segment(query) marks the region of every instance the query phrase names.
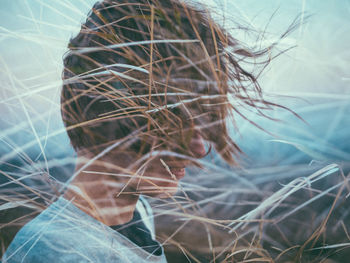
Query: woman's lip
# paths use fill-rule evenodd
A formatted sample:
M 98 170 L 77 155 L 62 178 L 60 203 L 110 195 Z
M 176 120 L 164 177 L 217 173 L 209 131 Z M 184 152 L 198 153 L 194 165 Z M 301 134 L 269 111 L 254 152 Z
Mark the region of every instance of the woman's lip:
M 180 161 L 164 160 L 167 166 L 169 166 L 171 168 L 184 168 L 189 165 L 190 165 L 190 161 L 186 160 L 187 161 Z
M 178 178 L 178 180 L 184 177 L 185 175 L 185 167 L 169 167 L 169 168 L 172 174 L 173 173 L 175 176 L 177 180 Z

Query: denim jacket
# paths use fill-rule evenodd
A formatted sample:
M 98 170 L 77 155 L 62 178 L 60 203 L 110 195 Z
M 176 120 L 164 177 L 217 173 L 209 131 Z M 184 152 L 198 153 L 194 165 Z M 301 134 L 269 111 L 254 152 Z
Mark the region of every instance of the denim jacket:
M 150 253 L 135 244 L 123 235 L 91 217 L 75 206 L 69 201 L 61 197 L 35 218 L 27 224 L 19 231 L 3 256 L 3 263 L 22 262 L 33 262 L 37 263 L 46 262 L 58 263 L 63 262 L 91 262 L 95 263 L 102 262 L 151 262 L 160 263 L 167 262 L 163 252 L 159 257 Z M 147 201 L 141 197 L 136 206 L 145 224 L 150 230 L 154 239 L 154 227 L 153 218 Z

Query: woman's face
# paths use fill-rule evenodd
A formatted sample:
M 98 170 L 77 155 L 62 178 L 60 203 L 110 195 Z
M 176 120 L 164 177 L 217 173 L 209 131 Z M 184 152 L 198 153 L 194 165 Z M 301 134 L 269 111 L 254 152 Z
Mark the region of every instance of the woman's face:
M 157 155 L 152 157 L 137 168 L 129 169 L 133 171 L 130 177 L 122 177 L 125 182 L 125 186 L 121 190 L 121 194 L 142 194 L 150 196 L 168 197 L 177 192 L 179 182 L 185 175 L 185 168 L 192 163 L 188 159 L 163 155 Z M 192 134 L 188 145 L 188 149 L 193 157 L 194 158 L 201 158 L 206 155 L 206 151 L 203 139 L 199 131 L 195 130 Z M 116 153 L 111 161 L 115 163 L 120 163 L 119 165 L 127 170 L 131 167 L 135 166 L 136 157 L 133 157 L 131 153 L 125 158 L 121 158 L 121 156 Z M 116 180 L 120 182 L 120 178 Z
M 156 157 L 149 161 L 145 166 L 144 172 L 139 178 L 135 190 L 140 193 L 152 196 L 167 197 L 173 194 L 177 191 L 179 181 L 185 176 L 185 168 L 192 163 L 187 159 L 176 157 L 162 156 L 160 157 Z M 193 133 L 188 146 L 189 150 L 194 158 L 201 158 L 206 155 L 206 151 L 204 141 L 198 130 Z

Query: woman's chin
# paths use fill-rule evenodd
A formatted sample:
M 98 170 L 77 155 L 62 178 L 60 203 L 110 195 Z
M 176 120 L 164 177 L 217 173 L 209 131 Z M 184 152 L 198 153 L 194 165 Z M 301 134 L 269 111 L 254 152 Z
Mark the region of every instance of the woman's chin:
M 164 199 L 169 198 L 173 196 L 178 192 L 178 188 L 174 189 L 176 188 L 170 190 L 168 189 L 164 190 L 163 192 L 156 195 L 156 197 L 161 198 L 159 199 Z
M 160 185 L 156 188 L 149 189 L 151 188 L 145 189 L 138 189 L 138 191 L 142 194 L 147 196 L 160 198 L 162 199 L 169 198 L 174 195 L 178 192 L 178 184 L 177 182 L 173 182 L 165 185 Z

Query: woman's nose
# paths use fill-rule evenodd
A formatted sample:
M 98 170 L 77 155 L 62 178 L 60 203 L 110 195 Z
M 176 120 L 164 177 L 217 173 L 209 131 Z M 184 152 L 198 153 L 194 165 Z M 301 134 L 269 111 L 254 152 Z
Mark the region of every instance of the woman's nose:
M 205 156 L 206 155 L 206 151 L 203 137 L 201 136 L 199 131 L 195 131 L 190 142 L 189 147 L 189 148 L 193 155 L 197 158 L 201 158 Z

